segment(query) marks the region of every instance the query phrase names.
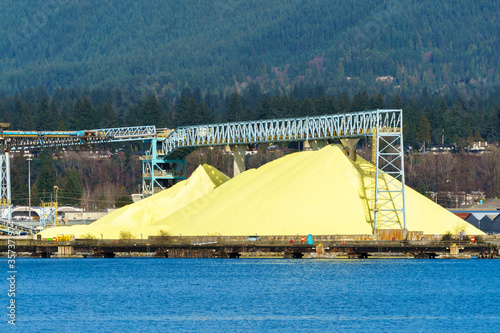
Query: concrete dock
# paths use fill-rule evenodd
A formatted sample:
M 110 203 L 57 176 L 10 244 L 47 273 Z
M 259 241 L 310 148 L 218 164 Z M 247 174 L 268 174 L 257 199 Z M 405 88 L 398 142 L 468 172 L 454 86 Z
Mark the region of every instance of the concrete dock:
M 56 241 L 25 239 L 17 241 L 16 252 L 19 256 L 27 256 L 43 258 L 56 257 L 70 258 L 75 257 L 111 258 L 129 256 L 146 256 L 160 258 L 249 258 L 253 257 L 310 258 L 416 258 L 498 258 L 498 245 L 486 242 L 474 243 L 468 242 L 416 241 L 329 241 L 316 244 L 308 244 L 304 242 L 274 241 L 253 241 L 244 243 L 240 242 L 222 241 L 195 243 L 188 239 L 152 237 L 146 240 L 90 240 Z M 0 253 L 7 255 L 7 244 L 0 241 Z

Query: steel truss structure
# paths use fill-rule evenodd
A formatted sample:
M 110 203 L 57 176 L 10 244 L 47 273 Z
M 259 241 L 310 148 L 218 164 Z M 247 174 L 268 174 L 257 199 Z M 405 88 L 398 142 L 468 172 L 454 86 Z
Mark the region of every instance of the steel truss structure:
M 383 128 L 379 128 L 373 136 L 373 144 L 376 148 L 375 171 L 375 186 L 374 211 L 374 230 L 399 228 L 406 229 L 405 179 L 404 170 L 404 151 L 402 129 L 402 125 L 397 132 L 387 131 Z
M 2 149 L 0 174 L 1 204 L 10 206 L 10 174 L 8 158 L 8 150 L 27 150 L 58 146 L 83 146 L 98 143 L 141 140 L 148 146 L 143 157 L 143 192 L 145 196 L 153 194 L 171 184 L 186 177 L 186 164 L 185 157 L 195 148 L 220 145 L 236 145 L 281 142 L 319 140 L 362 137 L 373 137 L 374 153 L 376 167 L 375 178 L 374 229 L 385 228 L 406 228 L 404 179 L 403 142 L 403 123 L 402 110 L 377 110 L 331 115 L 297 118 L 278 119 L 179 127 L 175 130 L 165 129 L 159 130 L 154 126 L 143 126 L 76 131 L 63 134 L 58 132 L 1 132 L 0 145 Z
M 57 213 L 58 203 L 56 202 L 45 202 L 41 204 L 40 219 L 40 226 L 44 229 L 48 227 L 49 226 L 56 226 L 57 224 Z
M 0 136 L 0 141 L 3 151 L 21 151 L 45 148 L 46 147 L 84 147 L 93 144 L 108 142 L 114 142 L 140 140 L 154 138 L 157 134 L 156 126 L 136 126 L 134 127 L 128 127 L 100 129 L 73 131 L 3 131 Z
M 11 194 L 10 171 L 10 161 L 9 154 L 10 153 L 6 152 L 0 155 L 0 206 L 2 211 L 0 213 L 2 220 L 7 220 L 9 225 L 11 224 Z
M 300 141 L 368 136 L 372 134 L 373 129 L 382 128 L 393 131 L 397 130 L 401 124 L 401 110 L 376 110 L 370 111 L 309 117 L 266 120 L 180 127 L 175 130 L 172 134 L 163 141 L 163 149 L 166 155 L 175 154 L 177 150 L 190 147 L 198 147 L 222 145 L 252 144 L 270 142 Z

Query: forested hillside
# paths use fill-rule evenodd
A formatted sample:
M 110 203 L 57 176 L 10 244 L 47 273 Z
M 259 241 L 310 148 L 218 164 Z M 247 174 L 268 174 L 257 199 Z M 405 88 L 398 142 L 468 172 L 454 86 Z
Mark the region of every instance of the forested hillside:
M 81 0 L 0 1 L 0 122 L 9 122 L 13 130 L 74 130 L 143 125 L 172 128 L 182 125 L 341 113 L 383 108 L 402 108 L 404 112 L 404 142 L 415 149 L 434 144 L 450 144 L 463 153 L 476 141 L 498 142 L 500 138 L 500 51 L 499 28 L 500 1 L 431 1 L 352 0 L 347 1 L 307 0 L 232 0 L 141 1 Z M 92 160 L 79 155 L 45 152 L 33 161 L 33 194 L 36 201 L 48 201 L 56 183 L 59 188 L 61 203 L 79 205 L 94 209 L 123 204 L 127 194 L 140 190 L 140 143 L 132 143 L 108 160 Z M 500 195 L 498 153 L 481 156 L 457 155 L 451 158 L 408 156 L 407 184 L 422 191 L 482 191 L 492 197 Z M 18 154 L 12 161 L 13 203 L 24 204 L 27 199 L 27 160 Z M 228 158 L 217 150 L 192 153 L 188 158 L 188 170 L 199 163 L 207 162 L 227 173 L 231 172 Z M 246 161 L 250 168 L 280 156 L 260 147 L 261 155 Z M 438 171 L 426 172 L 431 167 Z
M 14 95 L 0 95 L 0 121 L 11 122 L 13 129 L 36 130 L 70 130 L 142 125 L 154 125 L 162 127 L 219 122 L 342 113 L 381 108 L 404 108 L 404 143 L 418 149 L 424 145 L 445 143 L 456 146 L 457 151 L 466 152 L 474 142 L 486 140 L 491 143 L 500 140 L 500 93 L 492 94 L 481 99 L 464 100 L 461 96 L 431 94 L 425 89 L 416 97 L 402 97 L 397 94 L 369 94 L 365 91 L 356 93 L 352 97 L 345 93 L 327 94 L 322 86 L 311 87 L 295 86 L 289 94 L 263 94 L 255 84 L 241 94 L 237 92 L 229 94 L 207 92 L 204 96 L 199 89 L 184 89 L 181 94 L 170 99 L 149 94 L 135 98 L 119 89 L 68 90 L 59 88 L 52 97 L 44 89 L 29 89 Z M 141 143 L 135 143 L 126 149 L 126 155 L 115 155 L 109 160 L 98 161 L 77 156 L 54 160 L 46 157 L 34 161 L 35 197 L 48 202 L 55 183 L 60 187 L 62 202 L 73 203 L 81 201 L 88 207 L 94 209 L 106 204 L 113 205 L 116 198 L 135 191 L 140 183 L 140 161 L 131 152 L 141 153 Z M 437 157 L 434 174 L 423 168 L 433 163 L 434 157 L 409 157 L 407 183 L 422 190 L 483 191 L 492 197 L 500 195 L 500 157 L 498 153 L 471 157 L 462 156 L 444 160 L 444 170 Z M 13 199 L 16 204 L 26 202 L 27 164 L 25 157 L 19 156 L 12 161 L 13 177 Z M 209 151 L 202 154 L 191 154 L 188 158 L 188 166 L 192 169 L 200 163 L 210 163 L 224 172 L 231 174 L 229 157 L 219 154 L 212 157 L 218 150 Z M 250 167 L 256 167 L 270 159 L 264 156 L 263 160 L 246 161 Z
M 89 0 L 83 1 L 56 0 L 48 1 L 19 0 L 0 2 L 0 91 L 11 93 L 30 87 L 46 86 L 52 94 L 57 87 L 119 87 L 134 93 L 178 94 L 187 86 L 226 92 L 244 88 L 250 83 L 256 83 L 265 92 L 289 92 L 295 84 L 323 85 L 330 94 L 341 90 L 353 96 L 359 90 L 374 93 L 396 92 L 402 95 L 420 92 L 422 88 L 447 93 L 457 89 L 468 96 L 478 95 L 500 81 L 499 56 L 500 52 L 499 27 L 500 2 L 457 0 L 451 2 L 426 0 L 418 1 L 361 0 L 341 1 L 309 0 L 265 0 L 247 1 L 240 0 L 134 1 Z

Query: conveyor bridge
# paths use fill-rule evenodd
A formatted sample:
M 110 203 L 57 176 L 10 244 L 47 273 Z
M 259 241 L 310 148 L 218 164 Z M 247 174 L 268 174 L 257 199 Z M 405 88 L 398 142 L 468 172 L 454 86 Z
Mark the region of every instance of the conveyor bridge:
M 262 143 L 289 142 L 303 141 L 312 148 L 319 147 L 329 139 L 341 139 L 347 150 L 354 150 L 357 142 L 356 138 L 365 137 L 373 137 L 373 155 L 372 160 L 377 166 L 374 176 L 375 197 L 373 206 L 375 221 L 374 228 L 405 228 L 404 172 L 403 153 L 403 121 L 402 110 L 378 110 L 297 118 L 275 119 L 179 127 L 175 129 L 158 129 L 154 126 L 141 126 L 74 131 L 16 131 L 2 130 L 0 137 L 0 144 L 2 151 L 0 158 L 0 198 L 2 206 L 10 206 L 10 180 L 9 151 L 27 151 L 48 147 L 72 147 L 76 149 L 101 143 L 140 140 L 144 142 L 146 147 L 143 157 L 143 196 L 151 195 L 186 177 L 186 156 L 196 148 L 212 146 L 229 146 L 233 151 L 235 159 L 235 170 L 244 168 L 245 146 Z

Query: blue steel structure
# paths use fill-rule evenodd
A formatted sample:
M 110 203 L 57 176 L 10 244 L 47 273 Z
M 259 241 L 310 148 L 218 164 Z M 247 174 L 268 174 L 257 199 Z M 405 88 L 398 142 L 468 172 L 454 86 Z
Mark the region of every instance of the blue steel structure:
M 156 126 L 137 126 L 133 127 L 112 128 L 74 131 L 16 131 L 2 130 L 0 133 L 0 148 L 2 153 L 0 156 L 0 204 L 1 214 L 0 219 L 5 220 L 11 225 L 11 197 L 9 151 L 27 151 L 49 147 L 72 147 L 76 149 L 84 148 L 90 145 L 101 143 L 151 139 L 156 137 Z M 53 206 L 52 211 L 48 208 L 47 216 L 55 215 L 55 206 Z
M 376 110 L 370 111 L 309 117 L 265 120 L 180 127 L 173 131 L 163 143 L 163 149 L 166 155 L 185 155 L 185 151 L 189 151 L 189 148 L 218 145 L 252 144 L 270 142 L 304 141 L 309 140 L 343 138 L 369 136 L 373 134 L 373 130 L 379 128 L 382 132 L 386 130 L 392 133 L 401 128 L 402 122 L 402 110 Z
M 144 126 L 61 132 L 40 132 L 2 131 L 0 138 L 0 145 L 4 153 L 0 161 L 0 193 L 2 205 L 6 204 L 10 206 L 10 173 L 7 153 L 12 150 L 28 150 L 46 147 L 84 146 L 97 143 L 142 140 L 146 147 L 143 157 L 143 196 L 149 196 L 186 177 L 186 156 L 196 148 L 211 146 L 240 145 L 264 143 L 369 137 L 373 139 L 373 160 L 377 167 L 374 175 L 375 183 L 373 210 L 374 216 L 374 229 L 385 228 L 406 228 L 404 184 L 403 140 L 402 130 L 403 126 L 402 110 L 375 110 L 361 112 L 297 118 L 277 119 L 178 127 L 174 130 L 166 129 L 158 129 L 154 126 Z
M 174 184 L 179 181 L 186 179 L 186 156 L 181 156 L 177 157 L 173 156 L 167 156 L 162 149 L 158 149 L 160 145 L 172 131 L 168 130 L 160 131 L 156 137 L 149 140 L 144 140 L 144 147 L 147 147 L 143 155 L 142 174 L 142 190 L 143 196 L 150 196 Z
M 113 142 L 139 140 L 148 139 L 156 137 L 156 126 L 136 126 L 132 127 L 112 128 L 75 131 L 14 131 L 2 131 L 0 134 L 0 145 L 3 152 L 8 151 L 21 151 L 51 147 L 84 147 L 88 145 L 107 142 Z

